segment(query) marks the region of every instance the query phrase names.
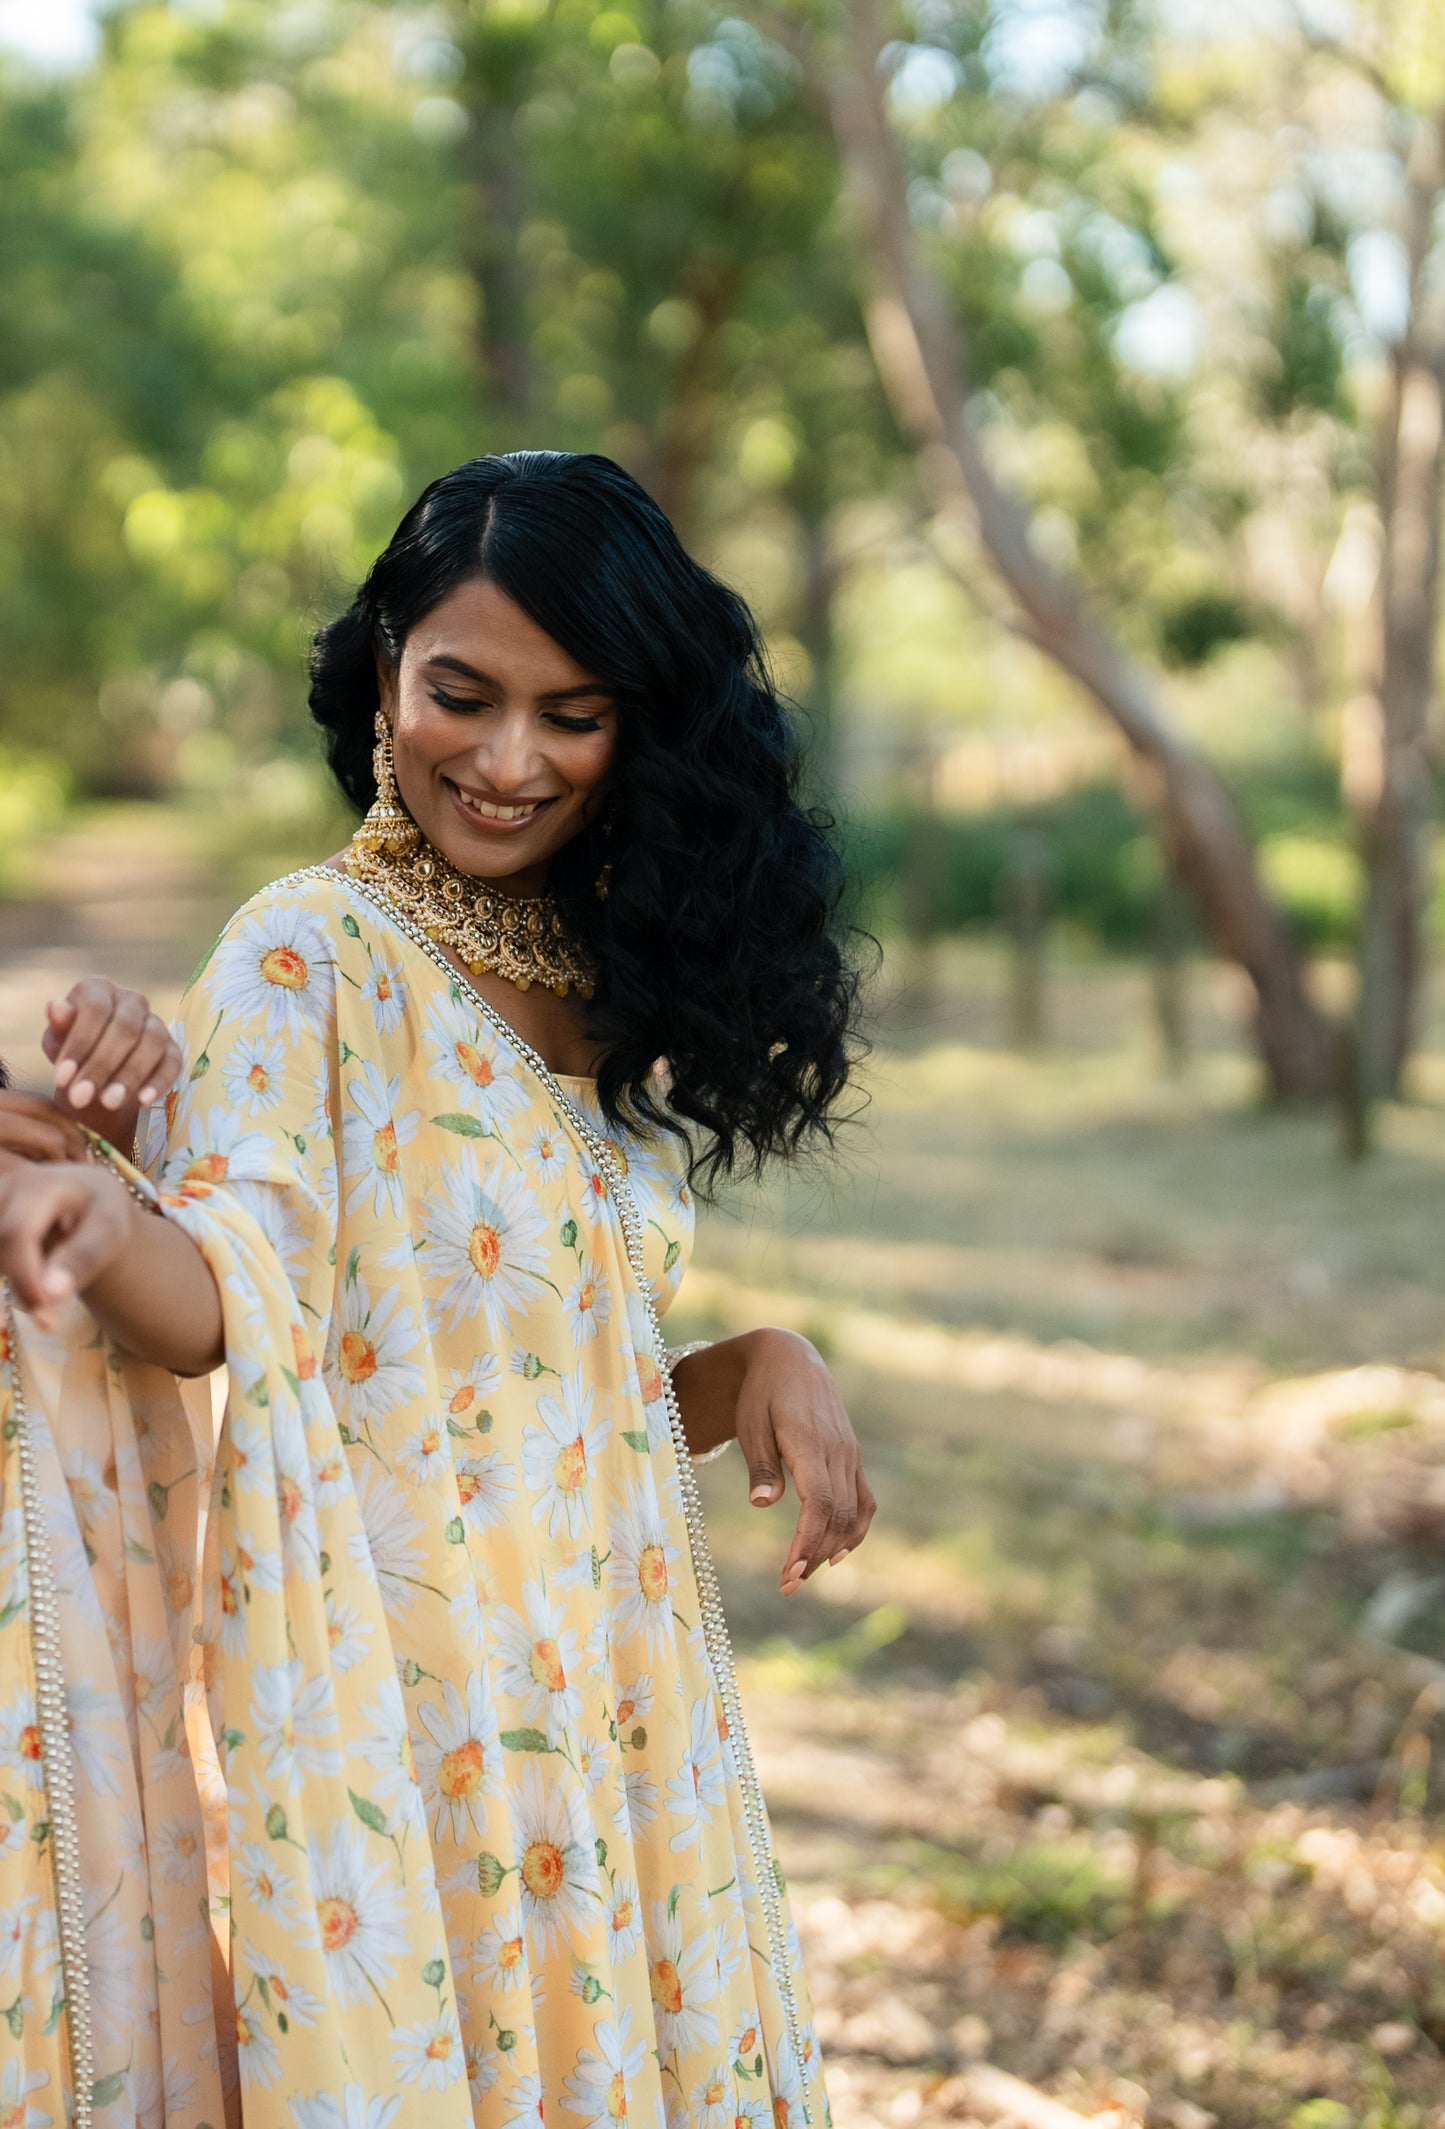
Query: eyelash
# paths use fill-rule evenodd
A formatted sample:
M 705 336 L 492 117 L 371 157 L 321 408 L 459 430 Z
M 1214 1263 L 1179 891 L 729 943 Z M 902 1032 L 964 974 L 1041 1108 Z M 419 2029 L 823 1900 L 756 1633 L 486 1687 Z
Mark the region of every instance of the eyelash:
M 462 714 L 472 714 L 488 706 L 475 700 L 457 698 L 436 687 L 430 691 L 438 705 L 449 711 Z M 557 713 L 551 713 L 553 722 L 559 729 L 573 733 L 588 733 L 601 729 L 601 720 L 595 717 L 572 719 L 566 718 Z

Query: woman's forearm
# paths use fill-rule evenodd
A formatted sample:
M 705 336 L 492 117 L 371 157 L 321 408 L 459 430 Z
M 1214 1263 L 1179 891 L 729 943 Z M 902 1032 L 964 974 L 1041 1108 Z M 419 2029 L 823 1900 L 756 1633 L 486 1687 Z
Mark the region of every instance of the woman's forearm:
M 161 1365 L 181 1376 L 199 1376 L 219 1365 L 224 1356 L 223 1316 L 217 1284 L 198 1247 L 180 1227 L 143 1207 L 127 1194 L 130 1227 L 125 1246 L 82 1291 L 85 1304 L 117 1345 L 135 1357 Z
M 756 1333 L 745 1333 L 715 1343 L 677 1362 L 671 1373 L 691 1454 L 701 1455 L 736 1437 L 738 1400 Z

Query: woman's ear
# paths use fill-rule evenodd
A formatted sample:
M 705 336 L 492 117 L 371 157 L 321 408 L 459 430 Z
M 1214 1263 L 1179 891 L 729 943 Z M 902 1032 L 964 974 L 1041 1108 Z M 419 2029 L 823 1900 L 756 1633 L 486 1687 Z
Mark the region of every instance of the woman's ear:
M 386 720 L 394 729 L 396 712 L 398 677 L 398 670 L 378 648 L 374 654 L 377 679 L 379 705 Z

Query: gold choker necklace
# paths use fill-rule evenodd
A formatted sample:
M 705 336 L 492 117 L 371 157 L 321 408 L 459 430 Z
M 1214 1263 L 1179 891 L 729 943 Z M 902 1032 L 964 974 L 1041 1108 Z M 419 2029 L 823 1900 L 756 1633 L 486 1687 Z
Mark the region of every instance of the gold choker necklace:
M 463 873 L 426 841 L 400 802 L 396 789 L 389 727 L 379 713 L 375 761 L 378 798 L 357 830 L 344 858 L 348 874 L 373 886 L 433 940 L 455 951 L 474 976 L 491 970 L 525 991 L 538 981 L 563 997 L 573 988 L 586 998 L 594 993 L 596 970 L 589 956 L 569 938 L 555 899 L 547 895 L 525 898 L 505 894 L 486 881 Z

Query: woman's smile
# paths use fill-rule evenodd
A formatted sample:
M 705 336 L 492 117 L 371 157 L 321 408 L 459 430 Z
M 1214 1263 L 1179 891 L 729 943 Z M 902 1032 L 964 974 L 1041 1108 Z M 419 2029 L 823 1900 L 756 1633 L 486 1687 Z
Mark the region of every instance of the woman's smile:
M 452 778 L 442 773 L 441 779 L 456 809 L 470 828 L 485 833 L 515 834 L 534 822 L 554 801 L 549 797 L 502 802 L 488 799 L 470 791 Z

